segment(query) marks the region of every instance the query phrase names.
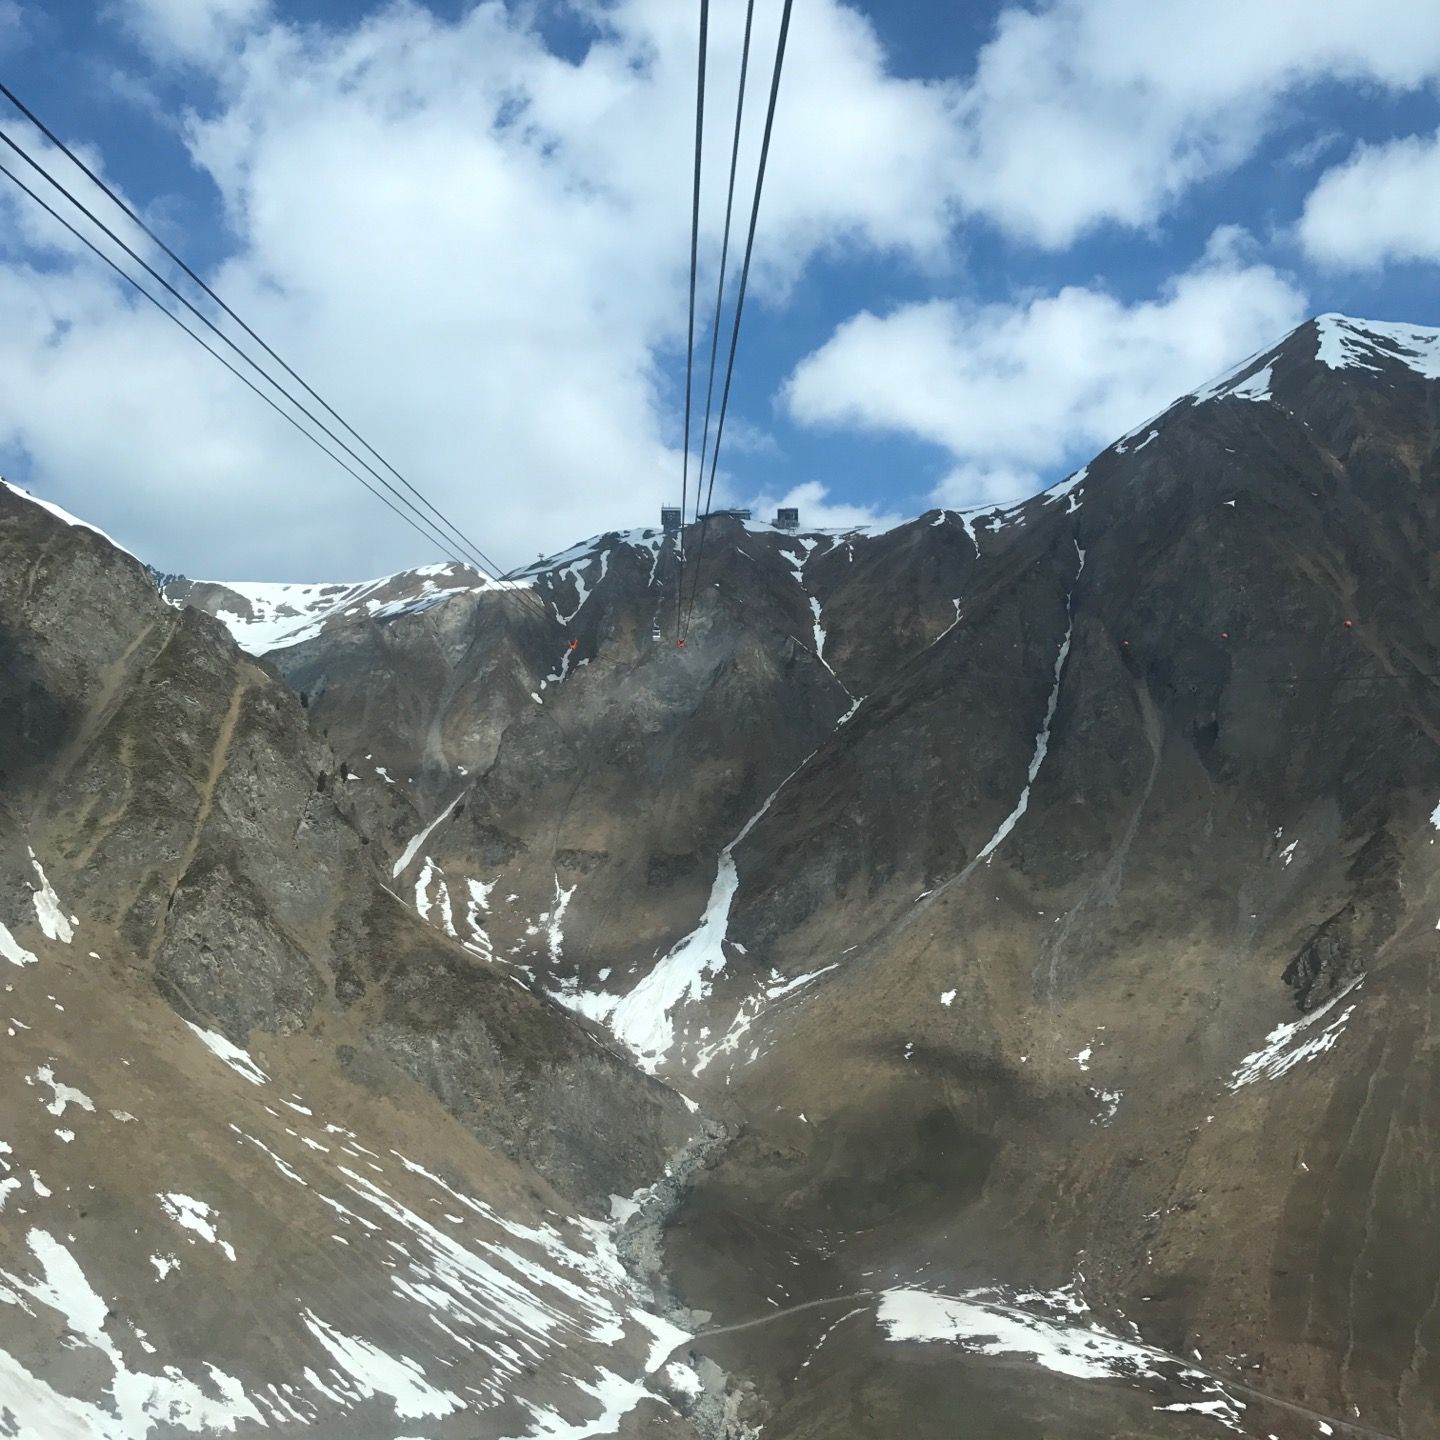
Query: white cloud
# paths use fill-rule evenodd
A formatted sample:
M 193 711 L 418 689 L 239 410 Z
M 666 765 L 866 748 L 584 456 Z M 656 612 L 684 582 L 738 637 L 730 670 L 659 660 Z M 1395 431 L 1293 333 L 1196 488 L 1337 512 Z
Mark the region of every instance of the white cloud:
M 828 487 L 818 481 L 808 481 L 794 486 L 779 498 L 764 493 L 747 503 L 759 520 L 771 520 L 777 507 L 799 507 L 802 529 L 840 529 L 861 526 L 870 526 L 883 529 L 899 524 L 904 516 L 872 506 L 830 499 Z
M 235 245 L 216 288 L 495 556 L 506 560 L 617 525 L 644 522 L 680 489 L 677 346 L 683 341 L 695 12 L 674 0 L 574 0 L 571 12 L 595 23 L 593 42 L 574 63 L 546 50 L 527 5 L 476 4 L 452 22 L 409 0 L 393 0 L 343 30 L 289 24 L 268 0 L 109 0 L 135 36 L 206 103 L 182 122 L 194 163 L 218 189 Z M 1440 74 L 1440 36 L 1430 0 L 1389 0 L 1382 25 L 1359 1 L 1073 0 L 1003 10 L 970 75 L 923 83 L 896 77 L 863 15 L 835 0 L 796 7 L 752 283 L 753 304 L 780 306 L 813 259 L 841 247 L 938 272 L 975 216 L 1050 248 L 1102 223 L 1150 228 L 1188 187 L 1247 158 L 1292 99 L 1323 76 L 1404 92 Z M 279 578 L 342 578 L 431 557 L 431 552 L 157 317 L 140 314 L 31 215 L 0 250 L 0 449 L 25 454 L 33 482 L 168 568 Z M 1264 266 L 1214 255 L 1147 305 L 1127 306 L 1091 286 L 1003 306 L 926 305 L 853 320 L 796 372 L 792 401 L 814 418 L 929 436 L 956 457 L 945 495 L 1028 484 L 1074 444 L 1098 443 L 1152 391 L 1182 388 L 1294 316 L 1294 287 Z M 714 7 L 704 260 L 714 266 L 728 149 L 726 89 L 738 67 L 741 6 Z M 780 0 L 760 0 L 742 167 L 754 166 Z M 733 414 L 722 486 L 744 495 L 746 443 L 766 417 Z M 831 401 L 802 391 L 823 361 L 842 383 Z M 882 353 L 890 369 L 866 382 L 844 359 Z M 977 342 L 998 368 L 983 374 L 958 350 Z M 956 415 L 956 396 L 986 413 Z M 757 363 L 747 335 L 739 363 Z
M 1281 99 L 1322 78 L 1369 83 L 1398 91 L 1415 89 L 1440 76 L 1440 35 L 1432 0 L 1389 0 L 1380 17 L 1369 0 L 1265 0 L 1062 0 L 1034 11 L 1013 7 L 1003 11 L 970 79 L 952 90 L 958 142 L 948 181 L 965 205 L 1025 239 L 1057 249 L 1097 225 L 1150 226 L 1196 181 L 1227 172 L 1250 155 L 1273 122 Z
M 1293 282 L 1270 267 L 1246 258 L 1243 236 L 1222 228 L 1197 266 L 1170 281 L 1157 299 L 1127 305 L 1102 290 L 1074 286 L 1020 303 L 967 306 L 944 300 L 906 306 L 882 317 L 865 311 L 845 322 L 826 343 L 800 363 L 785 386 L 784 401 L 797 422 L 912 436 L 941 446 L 955 458 L 955 469 L 935 494 L 948 505 L 986 503 L 1034 492 L 1036 476 L 1076 453 L 1101 447 L 1242 356 L 1273 341 L 1303 318 L 1306 299 Z
M 269 15 L 268 0 L 121 0 L 115 6 L 139 41 L 161 58 L 203 62 L 216 60 L 247 31 L 260 25 Z
M 1027 499 L 1058 477 L 1043 478 L 1038 471 L 1027 467 L 1004 463 L 986 462 L 982 463 L 964 463 L 954 466 L 934 488 L 931 498 L 937 504 L 948 508 L 965 509 L 1011 504 Z
M 125 15 L 155 53 L 214 84 L 218 99 L 184 122 L 192 157 L 219 189 L 237 248 L 213 282 L 242 315 L 497 558 L 509 560 L 617 525 L 647 522 L 680 488 L 676 347 L 683 337 L 689 206 L 687 114 L 693 105 L 693 12 L 668 0 L 632 0 L 589 8 L 600 29 L 576 64 L 548 52 L 523 7 L 476 6 L 451 23 L 416 5 L 393 3 L 344 32 L 289 27 L 258 3 L 126 0 Z M 22 255 L 0 270 L 0 445 L 31 457 L 33 481 L 165 566 L 197 573 L 331 579 L 430 558 L 431 551 L 157 316 L 142 313 L 66 251 Z M 808 0 L 795 23 L 752 287 L 757 303 L 776 302 L 817 250 L 841 243 L 925 257 L 945 242 L 949 202 L 927 184 L 948 131 L 935 87 L 892 78 L 867 22 L 831 0 Z M 716 257 L 728 142 L 719 101 L 709 132 L 706 256 Z M 747 142 L 754 163 L 779 2 L 761 0 Z M 738 68 L 740 10 L 722 7 L 711 27 L 715 93 Z M 745 416 L 733 413 L 730 488 L 744 487 Z
M 1298 229 L 1306 254 L 1322 265 L 1358 269 L 1378 266 L 1388 261 L 1440 261 L 1440 133 L 1427 136 L 1410 136 L 1379 145 L 1362 145 L 1343 163 L 1325 172 L 1309 196 Z

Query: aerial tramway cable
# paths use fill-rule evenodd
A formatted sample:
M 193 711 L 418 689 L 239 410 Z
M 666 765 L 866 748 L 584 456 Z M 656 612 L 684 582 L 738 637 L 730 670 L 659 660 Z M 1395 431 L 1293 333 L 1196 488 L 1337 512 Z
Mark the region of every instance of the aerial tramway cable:
M 502 568 L 494 561 L 357 431 L 301 376 L 178 254 L 157 234 L 131 206 L 4 83 L 0 80 L 0 93 L 73 164 L 197 286 L 338 423 L 471 552 L 489 568 L 500 575 Z M 61 188 L 48 174 L 50 182 Z
M 702 443 L 698 475 L 703 478 L 708 445 L 721 320 L 722 316 L 740 138 L 746 89 L 754 7 L 754 0 L 747 0 L 733 136 L 716 301 L 712 326 L 712 345 L 709 359 L 705 413 L 702 428 Z M 697 485 L 697 511 L 700 507 Z
M 422 529 L 423 517 L 418 521 L 349 466 L 320 440 L 198 334 L 189 328 L 180 317 L 50 205 L 0 161 L 0 175 L 4 175 L 170 320 L 303 435 L 429 542 L 439 542 L 442 549 L 457 565 L 461 564 L 450 552 L 450 546 L 439 533 Z
M 699 30 L 690 255 L 689 290 L 682 477 L 681 527 L 676 539 L 676 619 L 677 643 L 684 643 L 680 634 L 683 587 L 683 528 L 688 496 L 688 476 L 692 409 L 695 307 L 697 286 L 698 240 L 702 162 L 704 105 L 708 39 L 709 0 L 701 0 Z
M 379 490 L 319 440 L 264 391 L 186 325 L 171 310 L 7 168 L 2 172 L 31 198 L 167 315 L 209 352 L 350 475 L 449 557 L 458 568 L 471 568 L 496 587 L 499 594 L 514 596 L 524 607 L 550 624 L 557 619 L 530 590 L 504 586 L 502 577 L 490 572 L 500 568 L 471 546 L 457 526 L 434 506 L 430 506 L 451 533 L 447 534 L 269 372 L 237 344 L 9 135 L 0 129 L 0 138 L 53 188 L 153 278 L 262 379 L 375 479 Z
M 761 200 L 793 0 L 784 0 L 779 33 L 744 256 L 738 288 L 724 385 L 714 444 L 704 513 L 701 518 L 690 597 L 685 616 L 684 632 L 688 633 L 698 590 L 704 543 L 730 392 Z
M 73 206 L 143 269 L 249 367 L 364 469 L 403 506 L 422 519 L 421 512 L 342 438 L 241 347 L 124 240 L 4 131 L 0 129 L 0 140 L 17 154 Z M 461 553 L 466 554 L 469 565 L 487 579 L 495 580 L 487 566 L 462 545 Z M 443 548 L 447 551 L 455 549 L 456 539 L 445 539 Z M 538 610 L 540 602 L 532 600 Z

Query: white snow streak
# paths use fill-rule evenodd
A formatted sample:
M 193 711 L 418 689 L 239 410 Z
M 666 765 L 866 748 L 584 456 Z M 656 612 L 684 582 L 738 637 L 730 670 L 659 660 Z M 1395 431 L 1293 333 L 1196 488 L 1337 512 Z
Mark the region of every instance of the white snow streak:
M 301 1313 L 304 1322 L 342 1371 L 348 1374 L 364 1396 L 387 1395 L 393 1400 L 396 1414 L 403 1419 L 445 1415 L 463 1407 L 463 1402 L 451 1392 L 438 1390 L 429 1383 L 421 1366 L 411 1359 L 392 1357 L 360 1338 L 348 1335 L 330 1326 L 307 1310 Z
M 404 851 L 392 868 L 392 878 L 397 878 L 409 865 L 432 833 L 452 812 L 463 796 L 462 790 L 437 817 L 408 843 Z
M 29 852 L 32 865 L 40 881 L 40 888 L 33 893 L 32 900 L 40 928 L 47 938 L 69 944 L 73 937 L 73 922 L 65 913 L 54 890 L 32 848 Z
M 554 878 L 556 899 L 549 916 L 547 927 L 547 939 L 550 961 L 559 963 L 563 954 L 563 921 L 568 906 L 578 886 L 578 882 L 567 890 L 562 887 L 557 873 Z
M 11 932 L 4 924 L 0 922 L 0 956 L 17 966 L 37 963 L 37 957 L 18 943 Z
M 165 1213 L 182 1228 L 197 1235 L 207 1243 L 218 1246 L 232 1263 L 236 1258 L 235 1251 L 229 1243 L 219 1238 L 216 1225 L 220 1217 L 210 1206 L 190 1196 L 177 1192 L 161 1193 L 158 1198 Z
M 1261 1079 L 1280 1077 L 1296 1066 L 1329 1050 L 1337 1043 L 1358 1002 L 1352 1003 L 1335 1019 L 1308 1039 L 1299 1039 L 1362 985 L 1365 977 L 1361 975 L 1321 1006 L 1296 1021 L 1282 1024 L 1268 1034 L 1265 1045 L 1245 1057 L 1226 1083 L 1232 1092 Z
M 105 540 L 117 550 L 134 558 L 133 553 L 122 546 L 111 536 L 91 523 L 79 518 L 52 501 L 43 499 L 11 481 L 0 478 L 0 483 L 13 493 L 44 510 L 52 516 L 68 526 L 90 531 Z
M 1034 751 L 1028 768 L 1027 779 L 1016 805 L 984 847 L 978 853 L 972 865 L 984 860 L 988 864 L 995 851 L 1010 833 L 1028 808 L 1032 786 L 1047 755 L 1052 723 L 1057 708 L 1065 663 L 1069 653 L 1073 630 L 1073 590 L 1066 631 L 1058 652 L 1054 669 L 1054 678 L 1041 728 L 1036 737 Z M 1084 568 L 1085 551 L 1076 544 L 1079 562 L 1076 578 L 1077 582 Z
M 785 786 L 813 758 L 814 751 L 781 782 L 720 855 L 713 889 L 698 927 L 676 944 L 638 985 L 616 1005 L 609 1019 L 610 1029 L 639 1056 L 641 1066 L 652 1074 L 676 1041 L 673 1013 L 683 1001 L 703 998 L 710 990 L 706 977 L 720 973 L 725 967 L 729 917 L 739 879 L 732 853 L 762 819 Z
M 225 1037 L 217 1032 L 204 1029 L 186 1021 L 186 1025 L 216 1057 L 252 1084 L 259 1085 L 266 1083 L 269 1077 L 253 1060 L 246 1051 L 234 1045 Z

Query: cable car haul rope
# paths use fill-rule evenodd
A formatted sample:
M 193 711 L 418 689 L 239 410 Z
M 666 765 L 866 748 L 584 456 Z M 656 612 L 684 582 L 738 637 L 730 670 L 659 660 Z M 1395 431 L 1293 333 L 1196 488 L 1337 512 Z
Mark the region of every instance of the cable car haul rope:
M 0 82 L 0 94 L 138 229 L 230 320 L 345 433 L 318 416 L 268 365 L 241 345 L 7 132 L 0 128 L 0 140 L 71 208 L 159 286 L 233 354 L 238 365 L 221 353 L 125 266 L 8 167 L 0 165 L 1 173 L 327 456 L 459 567 L 472 569 L 548 625 L 556 622 L 542 601 L 528 588 L 503 585 L 503 570 L 451 519 L 350 424 L 205 282 L 72 148 L 7 86 Z M 349 461 L 321 438 L 323 434 Z M 359 449 L 344 439 L 349 434 Z
M 721 445 L 730 396 L 761 199 L 773 131 L 775 112 L 787 43 L 793 0 L 784 0 L 751 207 L 746 243 L 736 295 L 726 368 L 713 446 L 709 447 L 709 427 L 726 282 L 733 205 L 753 21 L 754 0 L 747 0 L 718 282 L 714 313 L 705 416 L 697 477 L 695 518 L 699 525 L 688 603 L 683 601 L 686 564 L 682 547 L 689 472 L 698 227 L 704 92 L 708 37 L 708 0 L 701 0 L 693 213 L 692 218 L 689 333 L 687 347 L 681 531 L 676 543 L 676 645 L 683 649 L 693 618 Z M 706 484 L 704 505 L 701 509 L 699 488 Z M 710 465 L 708 484 L 704 473 L 707 451 Z

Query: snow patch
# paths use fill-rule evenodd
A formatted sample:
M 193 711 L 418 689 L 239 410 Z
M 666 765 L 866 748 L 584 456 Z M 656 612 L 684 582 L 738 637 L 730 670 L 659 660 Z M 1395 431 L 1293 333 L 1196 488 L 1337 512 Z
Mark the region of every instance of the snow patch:
M 1044 1369 L 1079 1380 L 1127 1379 L 1133 1381 L 1158 1380 L 1200 1391 L 1201 1398 L 1191 1406 L 1239 1432 L 1243 1403 L 1230 1396 L 1214 1378 L 1165 1353 L 1119 1337 L 1093 1323 L 1083 1323 L 1089 1309 L 1070 1286 L 1052 1294 L 978 1290 L 956 1297 L 902 1287 L 881 1293 L 876 1319 L 890 1341 L 951 1343 L 971 1354 L 990 1356 L 1026 1356 Z M 1035 1314 L 1015 1302 L 1041 1306 L 1049 1314 Z M 1188 1408 L 1185 1404 L 1158 1408 Z
M 109 1388 L 112 1411 L 61 1395 L 0 1351 L 0 1410 L 8 1408 L 22 1435 L 123 1440 L 146 1436 L 156 1424 L 176 1430 L 232 1432 L 243 1419 L 264 1426 L 267 1420 L 247 1397 L 240 1382 L 211 1364 L 205 1366 L 218 1399 L 209 1395 L 170 1365 L 157 1375 L 133 1371 L 105 1330 L 113 1308 L 97 1294 L 67 1247 L 39 1228 L 28 1231 L 26 1242 L 44 1277 L 30 1280 L 0 1270 L 0 1276 L 10 1287 L 62 1315 L 76 1342 L 95 1349 L 108 1359 L 114 1372 Z
M 0 921 L 0 956 L 17 966 L 37 963 L 37 957 L 18 943 L 9 929 Z
M 1440 379 L 1440 329 L 1357 319 L 1334 313 L 1317 316 L 1317 362 L 1333 369 L 1356 368 L 1379 372 L 1386 362 L 1399 362 L 1427 380 Z
M 187 1021 L 183 1022 L 212 1053 L 230 1068 L 252 1084 L 259 1085 L 267 1083 L 269 1077 L 253 1060 L 246 1051 L 236 1046 L 225 1037 L 217 1032 L 204 1029 Z
M 32 1084 L 37 1081 L 51 1089 L 53 1098 L 46 1104 L 46 1109 L 52 1116 L 59 1117 L 63 1115 L 68 1106 L 73 1104 L 85 1112 L 94 1113 L 95 1107 L 90 1097 L 80 1090 L 55 1080 L 52 1067 L 48 1065 L 39 1068 L 33 1077 L 28 1077 L 26 1082 Z
M 1279 1025 L 1268 1034 L 1265 1045 L 1245 1057 L 1226 1083 L 1232 1092 L 1261 1079 L 1275 1078 L 1331 1049 L 1338 1041 L 1359 1001 L 1353 1003 L 1316 1033 L 1303 1038 L 1348 996 L 1362 986 L 1365 976 L 1361 975 L 1321 1006 L 1296 1021 Z
M 33 892 L 32 899 L 40 928 L 49 940 L 70 944 L 73 937 L 73 920 L 65 914 L 57 896 L 32 848 L 29 852 L 32 865 L 40 881 L 39 889 Z
M 463 797 L 463 790 L 445 808 L 435 819 L 420 832 L 412 838 L 392 868 L 392 879 L 397 878 L 409 865 L 432 833 L 453 811 Z
M 1082 468 L 1066 479 L 1043 492 L 1040 498 L 1045 505 L 1053 504 L 1066 497 L 1071 497 L 1066 513 L 1073 513 L 1080 508 L 1081 500 L 1077 492 L 1087 478 L 1088 466 Z
M 1234 398 L 1255 401 L 1267 401 L 1271 399 L 1270 389 L 1272 382 L 1272 365 L 1268 365 L 1244 380 L 1232 386 L 1225 393 Z
M 234 597 L 222 596 L 215 613 L 243 650 L 256 655 L 302 643 L 318 636 L 332 619 L 362 614 L 371 621 L 382 622 L 424 612 L 456 596 L 530 588 L 528 583 L 490 579 L 472 568 L 451 562 L 431 565 L 363 582 L 287 583 L 234 581 L 196 582 L 214 585 Z
M 1108 1126 L 1113 1120 L 1123 1096 L 1123 1091 L 1089 1087 L 1089 1093 L 1099 1104 L 1101 1108 L 1100 1113 L 1092 1119 L 1092 1124 L 1103 1127 Z
M 236 1253 L 229 1243 L 219 1238 L 217 1229 L 218 1213 L 205 1203 L 182 1193 L 172 1192 L 159 1194 L 158 1198 L 165 1213 L 183 1229 L 197 1235 L 207 1243 L 218 1246 L 232 1263 L 236 1260 Z

